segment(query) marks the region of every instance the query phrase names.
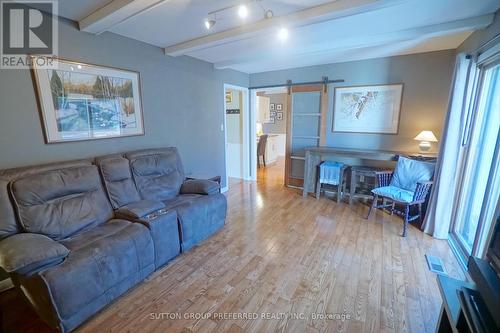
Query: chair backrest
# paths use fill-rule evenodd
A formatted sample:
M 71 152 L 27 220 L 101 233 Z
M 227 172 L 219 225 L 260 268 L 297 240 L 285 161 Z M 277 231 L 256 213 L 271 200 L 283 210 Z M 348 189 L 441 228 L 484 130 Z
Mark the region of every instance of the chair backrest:
M 400 156 L 397 163 L 396 168 L 391 181 L 390 185 L 393 186 L 410 191 L 415 191 L 418 182 L 423 182 L 431 180 L 434 174 L 435 164 L 429 162 L 421 161 Z
M 10 183 L 10 191 L 18 216 L 19 221 L 26 232 L 43 234 L 55 240 L 61 240 L 84 229 L 104 223 L 113 217 L 113 211 L 104 191 L 98 169 L 95 165 L 90 165 L 49 171 L 20 178 Z
M 268 135 L 266 134 L 259 136 L 259 141 L 257 149 L 257 153 L 259 156 L 264 155 L 265 155 L 265 151 L 267 143 Z
M 92 160 L 76 160 L 74 161 L 70 161 L 46 164 L 42 165 L 25 167 L 0 170 L 0 240 L 17 233 L 22 232 L 18 222 L 10 196 L 8 186 L 10 182 L 16 179 L 35 174 L 58 169 L 92 165 Z
M 110 155 L 96 158 L 96 163 L 99 167 L 109 199 L 114 209 L 117 209 L 128 204 L 136 202 L 141 200 L 133 179 L 130 167 L 129 160 L 119 155 Z
M 176 148 L 172 147 L 171 148 L 149 149 L 126 153 L 125 156 L 130 162 L 131 171 L 137 188 L 142 198 L 146 200 L 159 200 L 161 201 L 171 199 L 179 194 L 181 186 L 185 179 L 184 171 L 180 157 Z

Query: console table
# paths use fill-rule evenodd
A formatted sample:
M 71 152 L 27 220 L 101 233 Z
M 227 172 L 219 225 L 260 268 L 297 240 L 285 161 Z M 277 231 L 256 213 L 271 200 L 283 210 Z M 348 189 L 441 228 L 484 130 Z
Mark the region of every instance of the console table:
M 421 153 L 409 152 L 376 150 L 360 149 L 350 149 L 326 147 L 310 147 L 305 149 L 305 160 L 304 177 L 303 196 L 305 197 L 310 193 L 315 193 L 315 189 L 317 173 L 317 167 L 322 161 L 329 160 L 335 160 L 335 158 L 354 158 L 364 160 L 387 161 L 396 161 L 398 155 L 411 156 L 425 158 L 436 158 L 438 154 L 432 153 Z

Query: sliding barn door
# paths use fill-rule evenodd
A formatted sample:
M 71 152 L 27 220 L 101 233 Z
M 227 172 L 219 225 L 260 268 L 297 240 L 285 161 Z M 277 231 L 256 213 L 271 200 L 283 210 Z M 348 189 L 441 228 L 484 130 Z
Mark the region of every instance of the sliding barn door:
M 287 146 L 286 151 L 285 182 L 286 186 L 303 188 L 305 159 L 305 147 L 311 147 L 324 146 L 326 143 L 326 116 L 328 108 L 328 94 L 325 85 L 304 85 L 302 86 L 293 86 L 289 89 L 288 102 L 289 117 L 287 117 Z

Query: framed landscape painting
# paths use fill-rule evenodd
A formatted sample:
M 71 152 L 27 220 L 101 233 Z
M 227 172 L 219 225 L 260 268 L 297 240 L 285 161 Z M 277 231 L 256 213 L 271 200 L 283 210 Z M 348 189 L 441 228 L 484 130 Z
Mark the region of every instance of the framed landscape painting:
M 37 68 L 34 62 L 32 69 L 33 77 L 35 81 L 46 142 L 54 143 L 140 135 L 144 135 L 144 129 L 140 82 L 140 77 L 138 72 L 81 63 L 58 59 L 56 69 Z
M 339 87 L 335 88 L 334 99 L 333 132 L 377 133 L 386 134 L 397 134 L 398 130 L 400 111 L 402 98 L 403 84 L 392 84 L 390 85 L 356 86 L 350 87 Z

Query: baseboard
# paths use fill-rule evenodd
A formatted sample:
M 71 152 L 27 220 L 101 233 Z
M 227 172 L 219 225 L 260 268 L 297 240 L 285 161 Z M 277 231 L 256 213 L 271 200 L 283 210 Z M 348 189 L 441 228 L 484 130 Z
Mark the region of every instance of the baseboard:
M 10 278 L 7 278 L 7 279 L 0 281 L 0 292 L 3 292 L 14 287 L 12 282 Z

